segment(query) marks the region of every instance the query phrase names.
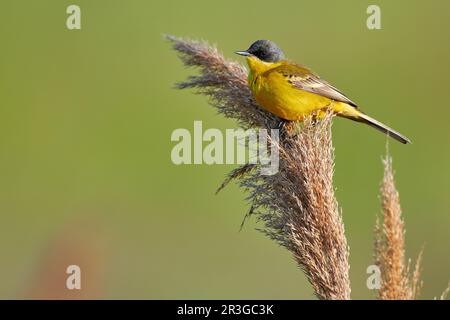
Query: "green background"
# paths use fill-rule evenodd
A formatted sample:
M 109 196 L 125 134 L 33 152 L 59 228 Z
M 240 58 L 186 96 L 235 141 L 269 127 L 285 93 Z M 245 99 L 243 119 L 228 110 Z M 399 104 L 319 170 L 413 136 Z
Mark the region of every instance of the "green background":
M 175 166 L 170 159 L 172 131 L 177 128 L 192 129 L 194 120 L 202 120 L 204 128 L 236 128 L 236 123 L 216 114 L 204 97 L 173 89 L 173 84 L 194 72 L 184 68 L 163 37 L 163 33 L 204 39 L 216 44 L 226 56 L 244 62 L 232 52 L 247 48 L 253 40 L 264 38 L 276 41 L 291 59 L 308 66 L 346 93 L 368 113 L 410 137 L 413 145 L 390 142 L 406 225 L 407 256 L 414 258 L 425 244 L 422 299 L 439 296 L 450 278 L 449 235 L 450 211 L 450 176 L 448 79 L 450 68 L 450 1 L 375 1 L 381 8 L 382 30 L 368 30 L 366 8 L 374 1 L 143 1 L 32 1 L 2 0 L 0 7 L 0 298 L 195 298 L 295 299 L 314 298 L 311 287 L 288 253 L 254 229 L 256 221 L 250 221 L 240 233 L 239 227 L 248 206 L 241 191 L 233 184 L 217 196 L 213 193 L 233 165 L 208 165 Z M 336 157 L 335 183 L 351 251 L 352 298 L 374 298 L 374 292 L 366 288 L 366 268 L 371 264 L 374 221 L 380 210 L 378 192 L 382 171 L 381 158 L 385 153 L 386 138 L 374 130 L 343 119 L 337 119 L 333 128 Z M 65 268 L 70 264 L 80 265 L 82 272 L 82 291 L 73 293 L 65 289 Z M 66 29 L 66 7 L 71 4 L 80 5 L 82 30 Z

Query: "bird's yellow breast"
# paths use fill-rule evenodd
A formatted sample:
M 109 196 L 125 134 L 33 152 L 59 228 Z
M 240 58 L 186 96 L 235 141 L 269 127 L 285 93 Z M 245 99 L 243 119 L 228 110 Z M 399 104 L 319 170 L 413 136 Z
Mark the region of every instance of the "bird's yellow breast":
M 283 74 L 277 72 L 276 68 L 281 65 L 288 62 L 283 61 L 275 63 L 267 63 L 253 57 L 248 57 L 247 60 L 250 70 L 248 80 L 249 86 L 257 102 L 265 109 L 283 119 L 290 120 L 303 120 L 305 116 L 309 115 L 313 112 L 330 107 L 334 104 L 334 100 L 306 91 L 294 87 Z

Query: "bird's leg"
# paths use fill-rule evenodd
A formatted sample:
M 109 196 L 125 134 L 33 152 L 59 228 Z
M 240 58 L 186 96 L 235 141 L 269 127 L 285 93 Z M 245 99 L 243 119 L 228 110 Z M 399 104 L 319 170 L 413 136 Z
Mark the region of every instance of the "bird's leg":
M 325 107 L 318 110 L 317 110 L 311 114 L 311 121 L 312 125 L 315 125 L 323 119 L 328 112 L 330 112 L 331 108 L 331 106 L 330 104 Z
M 296 133 L 296 121 L 282 120 L 279 122 L 278 128 L 280 132 L 280 138 L 285 141 L 294 137 L 295 137 Z
M 293 136 L 295 133 L 296 126 L 296 122 L 294 121 L 285 121 L 284 125 L 284 129 L 288 135 L 289 136 Z
M 283 127 L 285 120 L 280 119 L 276 128 L 276 129 L 281 130 L 283 129 Z
M 311 124 L 314 126 L 319 122 L 321 110 L 318 110 L 311 114 Z

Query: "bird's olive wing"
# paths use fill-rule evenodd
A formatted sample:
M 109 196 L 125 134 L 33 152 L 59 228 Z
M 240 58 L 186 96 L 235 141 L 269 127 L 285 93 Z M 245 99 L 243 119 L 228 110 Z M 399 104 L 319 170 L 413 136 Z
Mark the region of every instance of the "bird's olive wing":
M 295 88 L 313 93 L 338 101 L 346 103 L 355 107 L 357 107 L 357 105 L 336 88 L 305 67 L 298 65 L 292 64 L 287 65 L 282 65 L 272 70 L 278 72 L 284 76 L 288 82 L 292 84 Z

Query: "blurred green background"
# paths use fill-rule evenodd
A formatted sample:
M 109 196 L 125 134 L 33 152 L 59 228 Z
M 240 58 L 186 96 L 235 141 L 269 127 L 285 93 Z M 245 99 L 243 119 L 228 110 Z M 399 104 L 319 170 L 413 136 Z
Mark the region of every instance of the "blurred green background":
M 185 70 L 163 37 L 163 33 L 205 39 L 216 44 L 226 56 L 244 62 L 232 52 L 246 47 L 254 40 L 264 38 L 276 41 L 291 59 L 309 66 L 352 98 L 368 113 L 410 137 L 414 144 L 405 146 L 394 141 L 390 142 L 406 225 L 407 256 L 414 259 L 425 243 L 422 299 L 439 296 L 450 278 L 449 234 L 450 214 L 450 172 L 448 82 L 450 67 L 450 1 L 375 1 L 381 8 L 382 30 L 368 30 L 366 9 L 373 1 L 169 1 L 87 1 L 34 1 L 2 0 L 0 7 L 0 241 L 0 298 L 122 298 L 195 299 L 200 298 L 295 299 L 314 298 L 312 289 L 287 252 L 255 230 L 255 221 L 250 221 L 240 233 L 239 227 L 248 206 L 241 191 L 233 184 L 216 197 L 213 192 L 233 166 L 221 165 L 174 166 L 170 159 L 172 131 L 177 128 L 192 128 L 194 120 L 202 120 L 205 128 L 234 128 L 237 124 L 216 114 L 204 97 L 173 89 L 174 82 L 184 79 L 193 70 Z M 351 256 L 352 298 L 373 298 L 374 292 L 366 288 L 366 267 L 371 264 L 374 221 L 380 210 L 378 192 L 382 171 L 381 158 L 385 152 L 386 138 L 372 129 L 338 118 L 333 128 L 336 153 L 335 183 L 339 202 L 342 207 Z M 82 292 L 70 292 L 65 289 L 65 268 L 70 264 L 79 264 L 82 270 Z M 66 29 L 66 7 L 71 4 L 80 5 L 82 30 Z

